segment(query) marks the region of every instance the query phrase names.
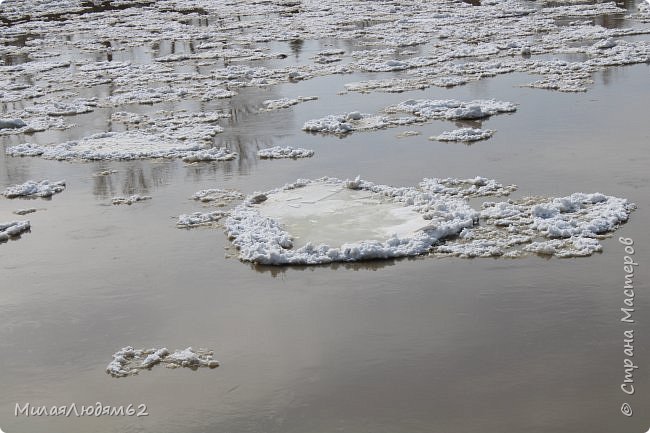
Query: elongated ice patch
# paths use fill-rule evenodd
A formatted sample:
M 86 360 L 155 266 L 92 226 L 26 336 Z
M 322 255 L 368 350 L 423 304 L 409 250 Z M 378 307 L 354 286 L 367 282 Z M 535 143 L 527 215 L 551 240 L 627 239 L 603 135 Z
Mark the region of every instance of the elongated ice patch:
M 106 373 L 114 377 L 124 377 L 137 374 L 142 370 L 149 370 L 153 367 L 160 364 L 168 368 L 174 368 L 185 367 L 195 370 L 202 367 L 215 368 L 219 366 L 219 362 L 213 358 L 213 351 L 207 350 L 195 350 L 190 347 L 182 350 L 178 350 L 171 352 L 166 348 L 141 349 L 137 350 L 130 346 L 128 346 L 119 350 L 113 355 L 113 359 L 106 368 Z
M 488 139 L 494 134 L 494 130 L 487 130 L 476 128 L 463 128 L 450 131 L 446 131 L 441 134 L 437 136 L 430 137 L 431 140 L 444 141 L 455 141 L 470 142 Z
M 30 221 L 10 221 L 12 222 L 0 223 L 0 243 L 5 242 L 12 238 L 19 237 L 23 233 L 29 231 L 31 227 Z
M 65 181 L 61 181 L 51 182 L 47 180 L 38 181 L 30 180 L 22 184 L 14 185 L 7 187 L 3 193 L 4 196 L 10 199 L 20 197 L 35 197 L 48 198 L 54 195 L 61 192 L 65 189 L 66 185 Z
M 150 196 L 144 196 L 137 194 L 126 197 L 115 197 L 111 200 L 113 205 L 131 205 L 138 202 L 143 201 L 150 200 L 153 198 Z
M 290 158 L 294 159 L 299 158 L 305 158 L 310 157 L 314 155 L 314 151 L 309 149 L 299 148 L 275 146 L 267 149 L 262 149 L 257 152 L 258 157 L 262 159 L 283 159 Z
M 95 134 L 77 141 L 72 141 L 56 145 L 42 145 L 26 143 L 7 148 L 6 153 L 11 156 L 40 156 L 46 159 L 63 160 L 127 160 L 151 158 L 178 158 L 188 162 L 233 160 L 237 154 L 224 148 L 214 148 L 205 142 L 182 141 L 171 139 L 166 140 L 156 135 L 145 134 L 135 131 L 127 131 L 125 132 L 111 132 Z

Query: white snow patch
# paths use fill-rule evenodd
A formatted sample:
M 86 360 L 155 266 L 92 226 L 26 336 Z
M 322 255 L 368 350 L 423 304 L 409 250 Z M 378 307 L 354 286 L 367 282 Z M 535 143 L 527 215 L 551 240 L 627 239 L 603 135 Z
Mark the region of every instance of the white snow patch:
M 195 212 L 191 214 L 181 214 L 178 218 L 177 226 L 181 228 L 187 228 L 210 224 L 218 221 L 228 214 L 227 212 L 221 211 L 213 211 L 205 213 L 199 212 Z

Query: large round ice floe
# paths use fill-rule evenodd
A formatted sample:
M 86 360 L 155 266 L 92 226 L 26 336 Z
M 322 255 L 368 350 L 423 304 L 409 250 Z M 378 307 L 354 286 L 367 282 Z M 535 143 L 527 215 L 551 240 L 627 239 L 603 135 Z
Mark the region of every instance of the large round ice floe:
M 470 196 L 483 187 L 501 187 L 501 194 L 511 190 L 482 178 L 463 180 L 437 180 L 427 179 L 417 188 L 399 188 L 367 182 L 360 179 L 346 181 L 330 178 L 303 180 L 263 194 L 256 194 L 234 209 L 225 224 L 227 234 L 238 249 L 240 259 L 265 264 L 313 264 L 413 256 L 425 253 L 435 244 L 444 239 L 457 235 L 465 228 L 473 227 L 480 213 L 470 207 L 465 197 Z
M 627 220 L 635 206 L 625 199 L 598 194 L 577 193 L 561 198 L 532 197 L 515 201 L 485 202 L 479 212 L 469 205 L 469 198 L 507 195 L 517 188 L 513 185 L 505 186 L 491 179 L 477 177 L 473 179 L 426 178 L 416 187 L 395 187 L 374 184 L 359 179 L 343 181 L 331 178 L 304 180 L 264 193 L 253 194 L 231 212 L 225 223 L 225 231 L 236 247 L 242 260 L 263 264 L 317 264 L 412 256 L 428 253 L 469 257 L 508 256 L 515 257 L 531 253 L 568 257 L 586 256 L 603 249 L 598 240 L 606 236 Z
M 224 148 L 215 148 L 204 142 L 180 141 L 171 139 L 165 140 L 157 135 L 152 135 L 135 131 L 126 131 L 124 132 L 108 132 L 95 134 L 77 141 L 72 141 L 54 145 L 42 145 L 30 143 L 21 144 L 7 148 L 6 153 L 11 156 L 40 156 L 47 159 L 64 160 L 124 160 L 154 158 L 179 158 L 187 162 L 233 160 L 237 154 Z

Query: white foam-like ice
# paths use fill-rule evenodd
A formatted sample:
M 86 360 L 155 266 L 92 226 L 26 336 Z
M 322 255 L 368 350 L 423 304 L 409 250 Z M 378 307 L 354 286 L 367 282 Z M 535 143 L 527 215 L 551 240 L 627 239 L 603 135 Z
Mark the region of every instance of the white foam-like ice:
M 202 367 L 206 367 L 212 369 L 219 366 L 219 362 L 213 358 L 213 351 L 200 349 L 196 350 L 191 347 L 181 350 L 170 352 L 167 348 L 135 349 L 131 346 L 127 346 L 113 354 L 113 359 L 106 368 L 106 373 L 114 377 L 125 377 L 137 374 L 143 370 L 148 370 L 157 365 L 161 364 L 168 368 L 173 368 L 186 367 L 194 370 Z
M 57 193 L 61 192 L 65 189 L 66 185 L 65 181 L 61 181 L 51 182 L 47 180 L 38 181 L 30 180 L 22 184 L 14 185 L 7 187 L 3 193 L 4 196 L 8 198 L 27 197 L 37 197 L 48 198 Z
M 292 159 L 301 158 L 305 158 L 310 157 L 314 155 L 314 151 L 312 150 L 301 148 L 275 146 L 273 147 L 259 150 L 257 153 L 258 157 L 264 159 L 271 159 L 294 158 Z

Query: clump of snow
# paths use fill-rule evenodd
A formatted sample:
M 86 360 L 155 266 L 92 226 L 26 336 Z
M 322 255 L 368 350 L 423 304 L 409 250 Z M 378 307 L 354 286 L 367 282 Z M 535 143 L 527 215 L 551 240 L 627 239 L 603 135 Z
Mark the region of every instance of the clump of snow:
M 437 136 L 430 137 L 431 140 L 444 141 L 456 141 L 471 142 L 480 140 L 484 140 L 489 138 L 493 135 L 495 131 L 491 130 L 487 130 L 476 128 L 461 128 L 451 131 L 446 131 L 441 134 Z
M 228 214 L 223 211 L 213 211 L 205 213 L 199 212 L 195 212 L 191 214 L 181 214 L 178 218 L 177 226 L 181 228 L 186 228 L 195 227 L 203 225 L 207 225 L 218 221 Z
M 115 205 L 131 205 L 138 202 L 152 199 L 152 197 L 150 196 L 144 196 L 137 194 L 126 197 L 114 197 L 112 200 L 112 204 Z
M 268 111 L 287 108 L 305 101 L 317 100 L 319 98 L 315 96 L 300 96 L 296 98 L 284 98 L 272 100 L 264 100 L 263 103 L 264 109 Z
M 66 185 L 65 181 L 50 182 L 49 180 L 43 180 L 39 182 L 32 180 L 31 180 L 19 185 L 14 185 L 7 187 L 3 193 L 4 196 L 8 198 L 27 197 L 37 197 L 48 198 L 57 193 L 61 192 L 65 189 Z
M 0 223 L 0 242 L 5 242 L 12 238 L 20 236 L 23 233 L 30 230 L 31 226 L 30 221 L 10 221 L 12 222 Z
M 206 367 L 212 369 L 219 366 L 219 362 L 213 358 L 214 352 L 209 350 L 195 350 L 190 347 L 182 350 L 177 350 L 171 353 L 167 348 L 135 349 L 130 346 L 126 346 L 113 354 L 113 359 L 106 368 L 107 373 L 114 377 L 125 377 L 137 374 L 142 370 L 148 370 L 157 365 L 161 364 L 168 368 L 173 368 L 186 367 L 195 370 L 201 367 Z
M 284 147 L 279 146 L 275 146 L 270 148 L 259 150 L 257 153 L 258 157 L 265 159 L 298 158 L 303 158 L 310 157 L 314 155 L 314 151 L 302 148 Z

